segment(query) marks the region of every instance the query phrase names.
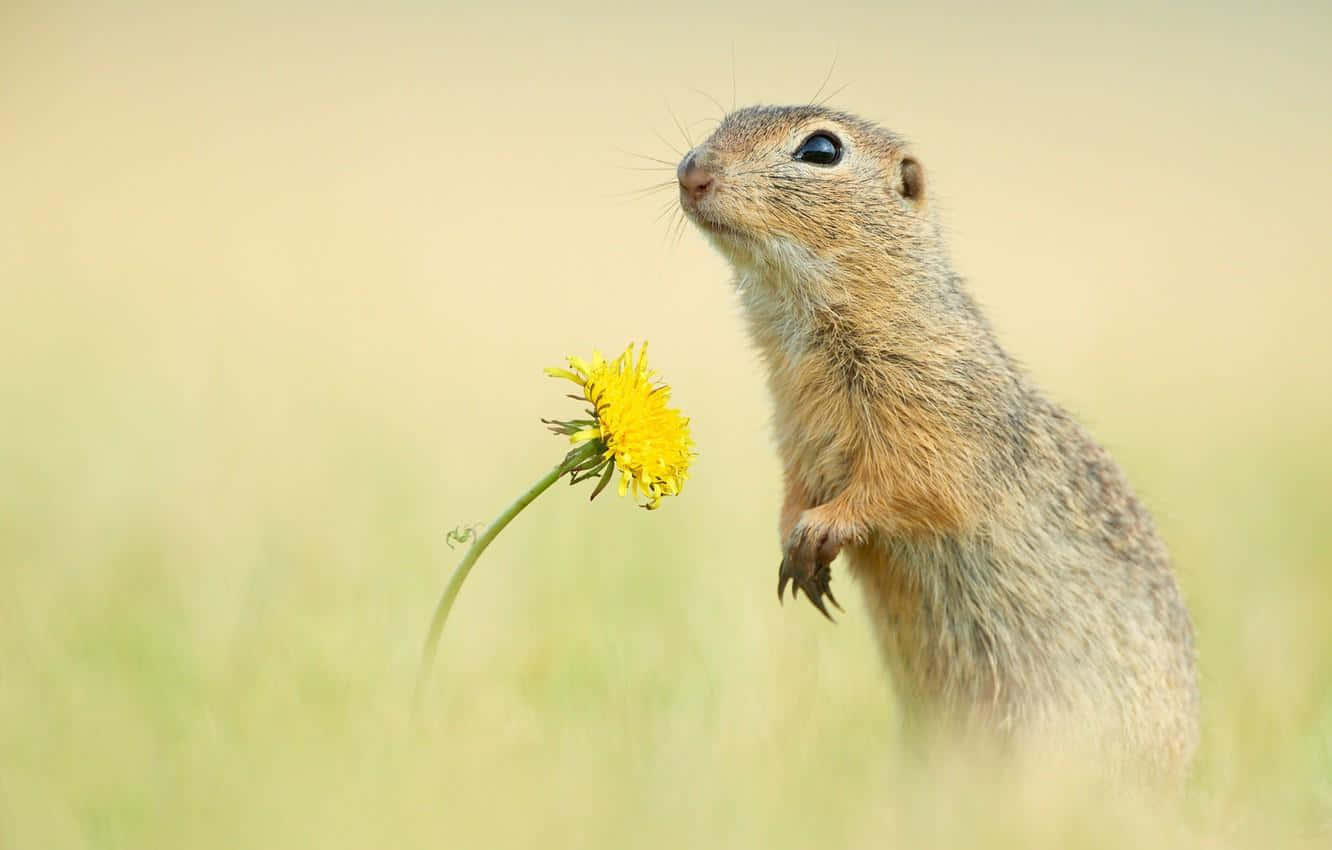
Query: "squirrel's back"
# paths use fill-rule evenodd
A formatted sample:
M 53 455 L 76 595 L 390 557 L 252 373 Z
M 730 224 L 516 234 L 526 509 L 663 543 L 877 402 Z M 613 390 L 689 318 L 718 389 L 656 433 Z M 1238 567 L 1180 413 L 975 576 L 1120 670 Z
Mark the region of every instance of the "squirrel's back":
M 900 138 L 852 115 L 811 107 L 755 107 L 729 114 L 709 139 L 688 154 L 678 170 L 682 207 L 733 264 L 753 337 L 767 364 L 787 488 L 780 526 L 784 550 L 778 594 L 790 583 L 823 611 L 831 597 L 829 562 L 843 549 L 862 587 L 890 667 L 911 711 L 936 726 L 993 731 L 1004 739 L 1087 745 L 1119 762 L 1175 771 L 1188 764 L 1197 743 L 1199 705 L 1193 632 L 1165 548 L 1118 466 L 1063 409 L 1046 399 L 1005 352 L 950 265 L 944 240 L 932 214 L 923 168 Z

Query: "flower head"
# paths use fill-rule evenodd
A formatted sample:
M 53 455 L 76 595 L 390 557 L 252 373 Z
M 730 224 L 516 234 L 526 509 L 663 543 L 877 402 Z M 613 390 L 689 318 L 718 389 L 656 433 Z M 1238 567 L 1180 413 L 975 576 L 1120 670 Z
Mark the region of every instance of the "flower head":
M 656 380 L 656 373 L 648 368 L 645 342 L 635 360 L 633 343 L 615 360 L 606 361 L 598 351 L 589 362 L 575 356 L 568 357 L 569 369 L 546 368 L 547 375 L 569 379 L 582 389 L 581 398 L 592 404 L 591 419 L 549 423 L 555 432 L 568 435 L 574 445 L 599 440 L 602 450 L 591 464 L 575 471 L 574 481 L 600 474 L 602 479 L 593 496 L 606 485 L 615 467 L 620 468 L 619 494 L 624 495 L 632 485 L 636 497 L 644 498 L 646 509 L 658 508 L 663 496 L 679 494 L 694 452 L 687 419 L 677 410 L 668 406 L 670 388 Z

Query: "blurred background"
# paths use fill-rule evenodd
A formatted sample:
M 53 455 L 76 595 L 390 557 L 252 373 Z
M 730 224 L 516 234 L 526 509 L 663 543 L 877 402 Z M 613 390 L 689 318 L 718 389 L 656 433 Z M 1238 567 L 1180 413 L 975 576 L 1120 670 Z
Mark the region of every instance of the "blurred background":
M 1041 6 L 761 3 L 629 5 L 464 3 L 152 5 L 6 2 L 0 11 L 0 847 L 724 846 L 728 847 L 1319 845 L 1332 822 L 1331 278 L 1332 18 L 1323 4 L 1222 2 L 1189 10 L 1136 2 Z M 913 763 L 861 604 L 840 574 L 848 614 L 833 628 L 806 606 L 776 605 L 778 474 L 762 381 L 720 259 L 697 233 L 669 231 L 672 191 L 665 168 L 731 104 L 810 101 L 826 76 L 833 101 L 913 139 L 950 232 L 955 258 L 1011 350 L 1115 452 L 1159 519 L 1197 621 L 1207 724 L 1197 775 L 1178 811 L 1128 818 L 1060 789 L 1001 788 L 968 772 Z M 521 517 L 479 563 L 445 633 L 422 734 L 407 723 L 412 679 L 431 607 L 457 558 L 444 536 L 459 523 L 486 522 L 563 453 L 537 420 L 577 410 L 541 367 L 643 338 L 694 426 L 699 455 L 686 492 L 651 515 L 620 500 L 556 488 Z

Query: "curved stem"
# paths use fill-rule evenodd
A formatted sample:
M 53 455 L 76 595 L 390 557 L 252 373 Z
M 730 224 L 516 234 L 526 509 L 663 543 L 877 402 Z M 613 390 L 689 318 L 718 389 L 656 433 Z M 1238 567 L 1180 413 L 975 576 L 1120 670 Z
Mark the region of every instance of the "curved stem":
M 474 542 L 453 572 L 437 605 L 423 649 L 414 695 L 414 713 L 419 714 L 426 682 L 433 666 L 441 633 L 451 609 L 464 581 L 477 560 L 493 540 L 509 523 L 519 513 L 561 477 L 601 451 L 600 441 L 593 440 L 576 449 L 552 470 L 536 482 L 491 523 Z

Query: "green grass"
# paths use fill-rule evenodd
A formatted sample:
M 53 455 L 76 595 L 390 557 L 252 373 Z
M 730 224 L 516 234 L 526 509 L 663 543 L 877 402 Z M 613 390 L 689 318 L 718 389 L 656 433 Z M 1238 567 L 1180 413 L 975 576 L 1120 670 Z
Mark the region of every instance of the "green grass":
M 10 846 L 164 847 L 309 846 L 881 846 L 887 835 L 907 846 L 1205 846 L 1315 840 L 1332 814 L 1332 634 L 1323 615 L 1332 590 L 1322 538 L 1332 457 L 1314 435 L 1281 443 L 1206 441 L 1152 465 L 1149 440 L 1120 448 L 1154 503 L 1180 563 L 1201 636 L 1208 727 L 1198 773 L 1186 799 L 1162 812 L 1111 804 L 1053 781 L 1024 788 L 1003 784 L 975 765 L 923 765 L 900 737 L 893 700 L 858 604 L 833 628 L 802 606 L 777 607 L 773 592 L 775 483 L 761 442 L 748 458 L 707 453 L 688 492 L 655 515 L 558 487 L 520 518 L 481 561 L 446 630 L 421 732 L 409 727 L 410 692 L 419 643 L 444 576 L 459 555 L 442 542 L 451 524 L 494 510 L 560 452 L 535 426 L 521 461 L 440 471 L 371 415 L 334 415 L 281 450 L 231 429 L 195 431 L 206 443 L 125 457 L 119 448 L 215 412 L 161 405 L 117 424 L 90 392 L 17 435 L 0 557 L 10 568 L 0 638 L 5 660 L 0 705 L 4 831 Z M 745 492 L 718 485 L 732 461 L 750 465 Z M 60 460 L 81 442 L 101 446 L 77 464 Z M 1264 472 L 1253 478 L 1231 459 Z

